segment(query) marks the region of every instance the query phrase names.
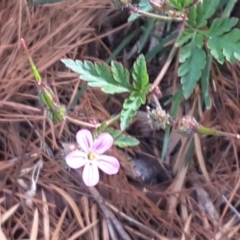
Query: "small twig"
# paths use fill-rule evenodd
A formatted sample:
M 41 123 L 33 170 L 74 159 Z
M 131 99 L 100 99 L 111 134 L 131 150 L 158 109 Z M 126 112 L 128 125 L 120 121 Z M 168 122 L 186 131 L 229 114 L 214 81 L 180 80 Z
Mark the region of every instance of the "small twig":
M 104 214 L 106 218 L 106 222 L 110 219 L 116 230 L 118 232 L 122 239 L 127 240 L 131 240 L 130 236 L 127 233 L 115 216 L 109 208 L 107 208 L 102 197 L 95 187 L 91 187 L 90 186 L 89 191 L 99 205 Z M 114 232 L 113 229 L 109 229 L 112 239 L 117 239 Z M 110 223 L 109 225 L 108 223 L 108 227 L 112 228 Z M 112 237 L 113 232 L 114 234 Z

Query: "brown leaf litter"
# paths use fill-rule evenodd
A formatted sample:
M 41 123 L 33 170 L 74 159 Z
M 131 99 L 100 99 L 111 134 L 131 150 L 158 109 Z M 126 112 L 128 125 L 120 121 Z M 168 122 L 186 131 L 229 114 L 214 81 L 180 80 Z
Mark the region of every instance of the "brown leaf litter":
M 170 239 L 239 239 L 238 209 L 239 201 L 239 143 L 234 140 L 210 137 L 203 137 L 195 140 L 197 154 L 192 155 L 190 164 L 186 166 L 184 157 L 193 139 L 180 138 L 174 130 L 170 136 L 170 144 L 168 149 L 169 167 L 173 174 L 172 179 L 153 186 L 149 186 L 131 176 L 131 168 L 125 154 L 114 148 L 111 152 L 121 160 L 122 169 L 117 176 L 102 176 L 101 181 L 96 189 L 87 189 L 78 174 L 65 168 L 63 164 L 64 157 L 59 142 L 70 142 L 74 140 L 75 134 L 79 127 L 68 123 L 51 124 L 38 101 L 37 92 L 27 58 L 21 49 L 19 40 L 22 36 L 27 42 L 30 53 L 44 78 L 57 94 L 61 103 L 70 106 L 77 92 L 84 84 L 76 75 L 68 71 L 59 61 L 64 57 L 102 61 L 98 58 L 101 52 L 109 54 L 113 51 L 101 40 L 105 36 L 114 39 L 120 30 L 124 29 L 124 35 L 130 30 L 130 24 L 123 24 L 114 28 L 110 24 L 116 17 L 119 11 L 108 11 L 111 4 L 110 0 L 67 1 L 39 7 L 30 8 L 26 7 L 27 0 L 2 0 L 0 4 L 0 129 L 0 177 L 1 181 L 0 216 L 1 225 L 0 232 L 0 239 L 89 239 Z M 204 125 L 211 127 L 217 127 L 230 132 L 240 132 L 239 80 L 240 64 L 230 65 L 226 64 L 223 72 L 216 64 L 212 73 L 217 90 L 212 93 L 213 108 L 203 113 L 199 109 L 199 92 L 195 93 L 194 100 L 184 102 L 179 110 L 179 116 L 184 112 L 198 112 Z M 98 90 L 89 88 L 84 94 L 74 109 L 69 112 L 71 116 L 84 121 L 96 120 L 101 121 L 109 119 L 111 106 L 122 106 L 118 99 L 110 98 Z M 172 92 L 178 84 L 177 78 L 169 74 L 161 83 Z M 146 149 L 157 149 L 156 145 L 149 145 L 152 136 L 150 132 L 148 144 L 143 142 Z M 203 168 L 207 170 L 207 175 L 202 172 Z M 139 147 L 134 152 L 141 151 Z

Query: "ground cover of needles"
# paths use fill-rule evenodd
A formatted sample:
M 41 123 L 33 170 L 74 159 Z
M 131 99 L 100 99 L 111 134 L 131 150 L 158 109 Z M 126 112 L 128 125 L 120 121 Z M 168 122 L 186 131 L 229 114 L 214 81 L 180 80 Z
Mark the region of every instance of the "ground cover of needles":
M 193 139 L 182 137 L 173 130 L 169 136 L 169 144 L 164 163 L 160 163 L 164 131 L 152 131 L 148 124 L 145 107 L 126 131 L 142 142 L 139 146 L 121 151 L 114 146 L 112 153 L 119 160 L 121 167 L 119 173 L 113 176 L 102 175 L 101 180 L 96 187 L 103 201 L 98 201 L 76 172 L 68 169 L 64 163 L 64 143 L 72 143 L 80 126 L 66 121 L 55 124 L 50 122 L 38 98 L 38 93 L 27 57 L 19 43 L 22 36 L 26 41 L 31 55 L 43 78 L 51 87 L 61 103 L 69 107 L 68 115 L 79 120 L 91 122 L 95 119 L 101 122 L 120 111 L 125 95 L 109 96 L 97 89 L 87 88 L 79 99 L 75 97 L 86 85 L 76 74 L 70 71 L 60 62 L 60 58 L 68 58 L 95 61 L 105 61 L 128 35 L 145 25 L 147 19 L 143 18 L 131 23 L 127 23 L 128 12 L 112 6 L 111 0 L 68 1 L 33 7 L 26 7 L 27 1 L 2 0 L 0 4 L 0 158 L 0 219 L 1 223 L 0 239 L 107 239 L 125 239 L 120 233 L 126 233 L 132 239 L 220 239 L 240 239 L 239 214 L 239 141 L 222 137 L 209 137 L 201 136 L 194 140 L 195 144 L 188 166 L 185 162 L 185 156 Z M 188 114 L 197 113 L 201 124 L 230 132 L 240 132 L 240 112 L 239 89 L 240 62 L 231 65 L 227 63 L 221 69 L 216 62 L 212 71 L 216 88 L 211 87 L 212 108 L 202 113 L 199 107 L 200 91 L 196 90 L 190 99 L 182 102 L 177 111 L 177 117 Z M 145 183 L 135 175 L 132 162 L 136 156 L 144 158 L 149 162 L 156 161 L 161 177 L 153 184 Z M 178 60 L 175 58 L 160 85 L 163 96 L 160 103 L 165 104 L 171 94 L 175 93 L 180 84 L 177 75 Z M 142 32 L 138 31 L 114 59 L 130 68 L 137 57 Z M 165 62 L 174 41 L 169 40 L 164 46 L 161 56 L 153 57 L 147 64 L 151 82 L 156 78 Z M 159 22 L 153 29 L 155 34 L 168 36 L 164 24 Z M 141 52 L 146 54 L 152 49 L 155 39 L 150 37 Z M 205 166 L 207 172 L 202 172 L 201 164 Z M 170 111 L 170 105 L 166 104 L 165 109 Z M 179 25 L 173 24 L 171 28 L 175 29 Z

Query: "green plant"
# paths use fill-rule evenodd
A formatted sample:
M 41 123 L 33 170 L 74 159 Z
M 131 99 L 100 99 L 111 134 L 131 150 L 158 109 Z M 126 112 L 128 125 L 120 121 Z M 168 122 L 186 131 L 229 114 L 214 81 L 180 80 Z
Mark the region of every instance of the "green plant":
M 225 60 L 232 63 L 240 59 L 240 29 L 235 28 L 239 19 L 222 16 L 222 17 L 214 18 L 211 22 L 211 17 L 213 17 L 219 3 L 219 0 L 205 0 L 193 6 L 189 9 L 187 16 L 186 27 L 176 44 L 177 47 L 182 47 L 179 56 L 180 65 L 178 71 L 179 77 L 180 75 L 184 95 L 186 99 L 191 95 L 197 83 L 201 78 L 205 67 L 207 63 L 206 55 L 210 53 L 213 57 L 216 60 L 221 64 L 223 64 Z
M 89 86 L 101 88 L 102 91 L 108 94 L 123 93 L 129 92 L 129 97 L 124 101 L 123 108 L 119 116 L 121 120 L 121 129 L 124 130 L 127 128 L 133 116 L 136 115 L 137 111 L 142 104 L 145 104 L 146 100 L 146 96 L 150 88 L 149 79 L 147 72 L 146 64 L 144 56 L 140 55 L 136 61 L 133 66 L 133 71 L 131 75 L 133 80 L 132 84 L 130 81 L 130 72 L 119 63 L 114 61 L 111 62 L 111 70 L 107 65 L 99 63 L 94 64 L 88 60 L 83 62 L 79 60 L 74 61 L 70 59 L 62 59 L 62 62 L 69 68 L 80 75 L 83 80 L 87 81 Z
M 126 0 L 121 0 L 116 2 L 131 10 L 134 15 L 130 20 L 134 20 L 138 15 L 161 20 L 171 20 L 182 22 L 176 41 L 163 68 L 159 78 L 151 85 L 149 81 L 145 58 L 143 54 L 139 55 L 132 67 L 131 71 L 125 68 L 121 63 L 108 59 L 110 66 L 102 63 L 68 59 L 61 60 L 67 67 L 78 74 L 88 84 L 83 88 L 92 87 L 99 88 L 107 94 L 111 94 L 128 93 L 129 95 L 124 101 L 121 112 L 105 122 L 98 124 L 91 124 L 73 119 L 68 116 L 66 108 L 56 101 L 57 98 L 47 84 L 42 82 L 41 78 L 29 54 L 28 56 L 40 93 L 40 100 L 47 109 L 49 117 L 54 123 L 65 120 L 87 127 L 92 127 L 96 129 L 94 134 L 95 138 L 103 132 L 109 133 L 113 138 L 115 145 L 120 147 L 133 146 L 139 144 L 139 141 L 122 133 L 130 124 L 132 119 L 136 114 L 141 105 L 146 104 L 147 96 L 151 96 L 157 106 L 156 109 L 148 109 L 149 123 L 155 129 L 166 129 L 168 134 L 170 127 L 175 127 L 179 133 L 186 136 L 190 136 L 196 133 L 212 135 L 233 137 L 239 139 L 240 135 L 227 133 L 213 129 L 204 127 L 197 122 L 194 117 L 186 116 L 180 119 L 175 119 L 176 109 L 179 105 L 183 96 L 189 98 L 197 84 L 200 81 L 203 92 L 202 96 L 206 106 L 211 104 L 208 91 L 209 87 L 210 72 L 212 59 L 214 59 L 223 65 L 224 60 L 232 63 L 236 60 L 240 60 L 240 30 L 236 28 L 237 23 L 237 19 L 233 18 L 229 18 L 229 14 L 234 5 L 234 1 L 227 5 L 222 17 L 214 18 L 214 15 L 220 4 L 219 0 L 205 0 L 201 1 L 185 0 L 141 0 L 138 9 Z M 174 108 L 171 115 L 164 110 L 159 103 L 155 95 L 159 93 L 158 85 L 176 53 L 178 48 L 180 49 L 179 54 L 179 63 L 178 74 L 181 79 L 181 88 L 173 99 L 174 103 Z M 111 124 L 120 120 L 120 130 L 110 128 Z M 25 44 L 23 41 L 24 48 L 28 52 Z M 165 139 L 168 139 L 167 134 Z
M 120 126 L 122 131 L 128 127 L 132 119 L 136 114 L 141 105 L 145 104 L 147 95 L 151 95 L 155 96 L 155 91 L 150 90 L 149 77 L 147 71 L 145 57 L 141 54 L 134 63 L 130 80 L 130 72 L 118 62 L 112 61 L 110 66 L 100 63 L 93 63 L 89 61 L 84 61 L 68 59 L 62 59 L 61 61 L 71 70 L 79 74 L 81 79 L 87 82 L 90 87 L 97 87 L 107 94 L 124 93 L 129 92 L 129 97 L 125 99 L 121 113 L 106 122 L 102 123 L 98 130 L 98 134 L 104 131 L 111 133 L 115 140 L 122 141 L 118 145 L 122 147 L 126 146 L 133 145 L 133 139 L 126 139 L 122 137 L 119 138 L 121 132 L 107 127 L 120 118 Z M 186 116 L 180 119 L 176 120 L 162 109 L 157 100 L 158 107 L 152 110 L 148 108 L 149 122 L 154 129 L 165 129 L 169 126 L 176 127 L 179 133 L 185 136 L 190 136 L 197 133 L 212 135 L 233 137 L 239 139 L 240 137 L 238 134 L 227 133 L 204 127 L 197 122 L 194 117 Z
M 200 1 L 186 0 L 140 0 L 138 8 L 134 8 L 131 4 L 125 6 L 134 12 L 130 15 L 130 20 L 135 20 L 137 16 L 145 16 L 158 19 L 167 20 L 163 14 L 168 15 L 173 18 L 170 20 L 179 20 L 179 17 L 182 18 L 183 26 L 180 30 L 179 36 L 174 47 L 180 49 L 179 56 L 179 60 L 180 64 L 178 70 L 178 74 L 180 78 L 184 97 L 189 98 L 193 92 L 194 89 L 199 81 L 204 82 L 207 76 L 203 73 L 208 64 L 206 56 L 210 54 L 213 58 L 215 60 L 222 64 L 226 61 L 232 63 L 240 59 L 240 29 L 236 28 L 239 19 L 229 17 L 231 11 L 236 1 L 204 0 Z M 225 10 L 221 16 L 213 17 L 219 7 L 225 4 L 226 6 Z M 155 8 L 155 13 L 148 14 L 154 10 Z M 205 87 L 204 92 L 209 88 Z M 210 58 L 210 66 L 211 64 L 212 58 Z M 205 103 L 210 100 L 205 99 Z

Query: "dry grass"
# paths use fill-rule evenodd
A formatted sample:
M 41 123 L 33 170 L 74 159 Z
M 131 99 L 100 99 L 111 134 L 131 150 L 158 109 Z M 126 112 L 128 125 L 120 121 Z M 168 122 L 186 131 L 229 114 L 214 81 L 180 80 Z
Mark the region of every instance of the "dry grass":
M 1 32 L 0 61 L 0 159 L 1 196 L 0 201 L 1 222 L 0 239 L 94 239 L 170 239 L 240 239 L 238 212 L 237 214 L 239 194 L 239 142 L 223 138 L 205 137 L 190 139 L 181 138 L 173 130 L 171 137 L 168 153 L 171 159 L 170 166 L 175 176 L 170 182 L 147 188 L 143 183 L 129 182 L 126 176 L 131 170 L 127 160 L 116 148 L 111 152 L 121 160 L 122 169 L 119 174 L 110 178 L 104 175 L 96 190 L 85 187 L 77 173 L 66 170 L 63 165 L 63 155 L 60 142 L 72 142 L 78 127 L 65 122 L 54 125 L 49 122 L 38 102 L 37 91 L 27 59 L 20 46 L 20 37 L 24 37 L 30 49 L 30 53 L 44 78 L 57 94 L 61 103 L 70 106 L 78 90 L 83 84 L 77 76 L 67 71 L 59 61 L 63 57 L 97 60 L 99 52 L 112 53 L 100 38 L 107 35 L 114 37 L 114 33 L 123 27 L 112 29 L 109 25 L 112 15 L 106 15 L 106 7 L 111 5 L 109 0 L 69 1 L 42 7 L 32 8 L 25 7 L 26 1 L 2 0 L 0 4 Z M 199 113 L 202 124 L 214 127 L 218 126 L 223 130 L 231 132 L 240 132 L 240 120 L 239 85 L 240 63 L 233 66 L 228 65 L 221 71 L 216 64 L 212 72 L 216 85 L 216 92 L 212 92 L 213 108 L 205 113 L 200 112 L 199 93 L 195 93 L 194 99 L 183 104 L 179 110 L 179 116 L 183 113 Z M 108 119 L 111 115 L 106 109 L 109 104 L 108 96 L 95 89 L 88 89 L 76 107 L 68 114 L 81 120 L 89 121 L 96 119 L 100 121 Z M 167 91 L 173 91 L 178 84 L 175 71 L 171 72 L 161 84 L 171 87 Z M 195 141 L 196 148 L 189 165 L 185 166 L 185 156 L 191 141 Z M 112 106 L 121 106 L 117 99 L 111 99 Z M 173 153 L 180 142 L 180 148 L 174 156 Z M 155 145 L 147 148 L 157 148 Z

